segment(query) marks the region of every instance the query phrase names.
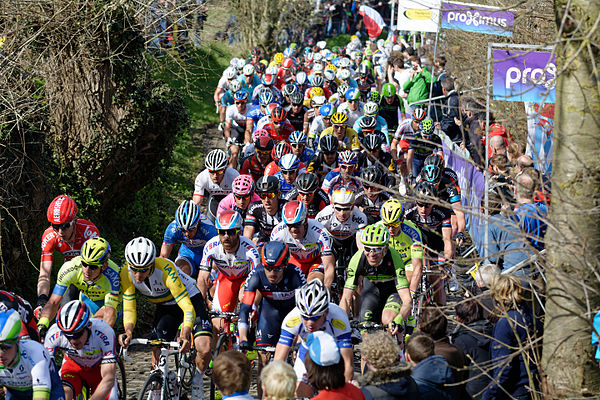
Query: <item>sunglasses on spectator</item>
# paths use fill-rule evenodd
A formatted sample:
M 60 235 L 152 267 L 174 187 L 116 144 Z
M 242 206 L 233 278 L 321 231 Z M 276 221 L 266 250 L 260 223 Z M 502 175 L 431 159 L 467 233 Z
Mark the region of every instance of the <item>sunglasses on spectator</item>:
M 265 265 L 264 268 L 266 270 L 270 272 L 277 271 L 283 271 L 283 268 L 281 267 L 273 267 Z
M 90 264 L 83 261 L 81 263 L 82 268 L 83 267 L 85 267 L 89 269 L 94 271 L 100 268 L 101 267 L 100 265 Z
M 76 340 L 78 339 L 84 334 L 85 330 L 85 329 L 80 330 L 80 331 L 72 333 L 64 333 L 63 331 L 63 334 L 67 339 L 72 340 Z
M 11 349 L 16 343 L 16 341 L 8 341 L 0 343 L 0 351 L 6 351 Z
M 384 251 L 384 247 L 380 246 L 376 247 L 364 246 L 364 252 L 367 253 L 372 253 L 379 254 L 383 252 Z
M 229 236 L 231 237 L 236 235 L 239 234 L 240 230 L 238 229 L 218 229 L 218 234 L 224 236 Z
M 52 224 L 52 228 L 56 231 L 63 230 L 65 230 L 72 226 L 72 225 L 74 221 L 74 220 L 67 222 L 66 222 L 62 224 Z
M 314 322 L 321 318 L 321 316 L 312 316 L 310 317 L 306 316 L 302 316 L 302 319 L 306 321 L 312 321 Z
M 352 210 L 352 207 L 346 207 L 336 206 L 333 208 L 337 211 L 342 212 L 348 212 Z
M 270 198 L 268 199 L 273 199 L 277 197 L 277 194 L 273 192 L 269 192 L 267 193 L 259 193 L 259 197 L 264 200 L 265 199 Z
M 289 170 L 281 170 L 283 176 L 284 175 L 291 175 L 298 172 L 298 170 L 296 169 L 293 169 Z
M 223 170 L 211 171 L 209 169 L 209 174 L 217 175 L 221 175 L 224 174 L 225 170 L 226 169 L 221 169 Z
M 239 200 L 246 200 L 250 198 L 251 196 L 251 194 L 243 195 L 234 194 L 234 197 Z

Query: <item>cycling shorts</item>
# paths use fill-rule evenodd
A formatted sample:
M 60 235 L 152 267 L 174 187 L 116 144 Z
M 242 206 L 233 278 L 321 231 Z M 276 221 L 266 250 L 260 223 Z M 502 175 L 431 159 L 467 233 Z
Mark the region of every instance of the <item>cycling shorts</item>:
M 368 279 L 363 279 L 363 286 L 361 298 L 360 315 L 359 317 L 361 322 L 368 322 L 381 323 L 381 315 L 384 310 L 391 310 L 399 312 L 402 303 L 395 286 L 394 282 L 388 282 L 375 284 Z
M 231 128 L 231 132 L 230 137 L 233 145 L 239 146 L 243 146 L 244 145 L 245 133 L 245 125 L 244 127 L 238 126 L 232 126 Z
M 263 299 L 256 334 L 256 342 L 257 346 L 276 346 L 279 340 L 281 329 L 281 325 L 284 319 L 293 308 L 285 309 L 276 309 L 272 304 L 264 300 Z
M 157 304 L 153 324 L 154 328 L 151 334 L 151 339 L 160 339 L 172 341 L 176 336 L 183 319 L 183 311 L 177 304 L 165 305 L 161 304 Z M 212 325 L 203 296 L 200 293 L 190 298 L 195 311 L 195 318 L 194 325 L 192 330 L 194 337 L 203 336 L 212 336 Z
M 306 277 L 313 271 L 320 272 L 324 274 L 325 271 L 324 266 L 322 263 L 321 257 L 317 257 L 316 259 L 306 262 L 303 262 L 294 257 L 293 253 L 290 257 L 289 262 L 294 265 L 298 267 L 303 272 Z
M 81 392 L 84 384 L 94 393 L 102 379 L 101 370 L 101 365 L 92 368 L 86 367 L 82 367 L 72 360 L 65 356 L 65 360 L 61 368 L 61 378 L 64 385 L 70 387 L 73 391 L 75 399 Z M 118 399 L 117 385 L 115 384 L 107 399 L 114 400 Z M 116 374 L 115 376 L 115 382 L 116 384 Z
M 219 274 L 216 281 L 216 285 L 212 305 L 212 311 L 217 312 L 232 312 L 235 310 L 239 296 L 240 289 L 246 278 L 246 276 L 236 279 L 229 279 L 223 274 Z
M 190 265 L 192 273 L 191 276 L 193 277 L 197 277 L 199 269 L 200 264 L 202 259 L 202 251 L 196 252 L 187 247 L 182 245 L 179 250 L 177 257 L 175 260 L 175 265 L 179 259 L 185 262 Z

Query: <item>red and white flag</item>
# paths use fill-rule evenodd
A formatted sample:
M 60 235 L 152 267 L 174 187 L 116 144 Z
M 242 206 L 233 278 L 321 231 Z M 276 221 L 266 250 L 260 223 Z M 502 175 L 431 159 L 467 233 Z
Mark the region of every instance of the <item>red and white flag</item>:
M 374 9 L 368 6 L 361 5 L 359 9 L 359 13 L 363 18 L 366 27 L 368 32 L 369 38 L 374 39 L 378 37 L 381 33 L 386 24 L 383 19 L 381 15 Z

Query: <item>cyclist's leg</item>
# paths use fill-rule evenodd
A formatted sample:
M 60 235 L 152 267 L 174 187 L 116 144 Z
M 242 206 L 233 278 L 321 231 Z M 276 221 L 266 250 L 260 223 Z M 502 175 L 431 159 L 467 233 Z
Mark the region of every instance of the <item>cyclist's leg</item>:
M 60 371 L 61 378 L 66 400 L 70 400 L 76 397 L 81 393 L 83 385 L 82 375 L 82 367 L 81 367 L 73 361 L 67 358 L 65 358 Z
M 245 277 L 237 279 L 230 279 L 220 272 L 216 280 L 215 289 L 212 305 L 212 311 L 217 312 L 231 312 L 235 310 L 240 289 L 245 279 Z M 212 322 L 214 330 L 221 330 L 223 325 L 223 320 L 219 318 L 213 318 Z
M 440 251 L 443 251 L 444 245 L 441 235 L 434 231 L 423 229 L 422 232 L 424 241 L 426 245 L 424 261 L 429 269 L 436 269 L 437 260 L 437 256 Z M 446 296 L 443 284 L 443 276 L 431 276 L 427 278 L 433 287 L 434 293 L 434 299 L 435 303 L 442 306 L 446 304 Z
M 196 314 L 195 324 L 193 328 L 194 342 L 194 346 L 196 350 L 196 356 L 195 360 L 196 368 L 196 372 L 192 381 L 192 398 L 203 398 L 203 380 L 204 371 L 207 369 L 211 359 L 211 342 L 213 329 L 204 299 L 200 293 L 191 298 Z
M 278 342 L 281 331 L 281 325 L 285 317 L 292 309 L 285 309 L 279 310 L 275 308 L 267 301 L 263 301 L 261 304 L 261 310 L 257 326 L 256 341 L 256 346 L 276 346 Z M 258 351 L 259 361 L 257 371 L 257 385 L 259 398 L 262 398 L 262 389 L 260 379 L 260 375 L 263 367 L 269 363 L 271 357 L 271 353 Z
M 183 312 L 179 306 L 175 304 L 173 305 L 167 305 L 157 304 L 153 324 L 152 323 L 153 328 L 150 339 L 160 339 L 168 341 L 174 340 L 175 338 L 180 324 L 183 319 Z M 160 355 L 160 348 L 156 346 L 152 348 L 152 363 L 153 367 L 158 366 L 159 357 Z
M 361 298 L 360 311 L 359 318 L 360 322 L 380 322 L 383 308 L 383 300 L 380 294 L 380 290 L 378 286 L 374 284 L 368 279 L 363 279 L 363 286 Z

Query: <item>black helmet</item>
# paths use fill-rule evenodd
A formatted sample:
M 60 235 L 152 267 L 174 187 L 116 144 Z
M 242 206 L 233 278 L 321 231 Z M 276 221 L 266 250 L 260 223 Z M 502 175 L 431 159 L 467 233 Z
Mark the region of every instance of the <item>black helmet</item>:
M 444 168 L 444 160 L 443 156 L 437 153 L 432 153 L 434 154 L 431 154 L 425 159 L 424 164 L 425 166 L 430 165 L 434 165 L 439 168 L 442 169 Z
M 333 152 L 338 150 L 339 143 L 336 137 L 332 135 L 325 135 L 320 141 L 320 147 L 323 152 Z
M 262 265 L 272 268 L 284 268 L 288 265 L 288 261 L 290 256 L 289 248 L 285 243 L 278 241 L 270 241 L 263 246 L 261 250 L 261 261 Z
M 298 175 L 295 184 L 298 190 L 298 191 L 311 193 L 317 190 L 319 186 L 319 179 L 317 175 L 313 173 L 306 172 Z
M 380 184 L 383 177 L 383 173 L 382 173 L 381 169 L 376 166 L 370 166 L 370 167 L 363 169 L 361 173 L 361 178 L 365 181 L 371 183 L 375 183 Z
M 295 105 L 299 105 L 303 103 L 303 96 L 299 91 L 295 91 L 289 95 L 291 104 Z
M 279 193 L 280 189 L 280 182 L 278 178 L 273 175 L 266 175 L 259 178 L 256 184 L 255 192 L 260 193 Z
M 369 134 L 364 138 L 363 143 L 365 148 L 370 151 L 374 151 L 378 149 L 379 149 L 382 144 L 382 139 L 380 135 L 378 134 Z
M 415 195 L 419 198 L 427 199 L 430 200 L 437 197 L 437 190 L 435 186 L 431 183 L 426 181 L 420 181 L 414 188 Z
M 360 120 L 359 125 L 362 130 L 373 130 L 376 128 L 377 122 L 375 118 L 371 116 L 365 116 Z
M 294 85 L 290 83 L 287 84 L 282 87 L 282 94 L 285 96 L 290 96 L 292 92 L 293 93 L 298 91 L 298 88 Z
M 441 181 L 442 175 L 442 170 L 435 165 L 431 164 L 426 165 L 422 168 L 421 175 L 423 180 L 433 184 L 437 186 L 437 184 Z

